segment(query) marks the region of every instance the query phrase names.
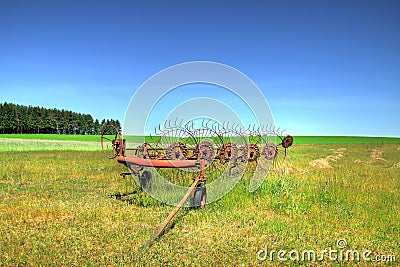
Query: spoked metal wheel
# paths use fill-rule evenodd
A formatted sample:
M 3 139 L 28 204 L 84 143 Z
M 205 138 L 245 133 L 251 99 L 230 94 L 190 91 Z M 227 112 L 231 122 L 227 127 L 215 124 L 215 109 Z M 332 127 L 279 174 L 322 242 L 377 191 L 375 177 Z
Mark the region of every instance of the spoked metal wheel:
M 101 137 L 101 144 L 103 153 L 107 158 L 112 159 L 119 155 L 121 151 L 122 147 L 122 140 L 117 128 L 116 127 L 112 125 L 108 125 L 103 129 Z
M 262 148 L 261 154 L 261 158 L 268 163 L 272 163 L 272 168 L 276 168 L 282 165 L 286 158 L 287 154 L 287 150 L 293 143 L 293 137 L 289 135 L 284 137 L 277 135 L 272 135 L 268 136 L 268 135 L 263 136 L 260 140 L 260 144 Z M 275 144 L 276 140 L 281 141 L 279 144 Z

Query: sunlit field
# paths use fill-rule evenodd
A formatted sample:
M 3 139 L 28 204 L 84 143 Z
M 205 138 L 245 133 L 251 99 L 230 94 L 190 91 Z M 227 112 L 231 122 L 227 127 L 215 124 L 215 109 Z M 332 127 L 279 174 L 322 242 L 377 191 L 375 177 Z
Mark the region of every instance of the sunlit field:
M 399 140 L 370 142 L 366 140 L 325 144 L 298 144 L 311 142 L 299 142 L 291 147 L 285 165 L 268 175 L 260 188 L 251 194 L 248 189 L 250 173 L 246 173 L 236 187 L 221 199 L 208 205 L 202 209 L 183 208 L 172 221 L 163 234 L 142 253 L 141 248 L 174 208 L 161 203 L 144 193 L 139 187 L 132 176 L 123 177 L 119 174 L 128 170 L 114 160 L 108 160 L 102 154 L 97 137 L 92 140 L 21 140 L 8 137 L 0 140 L 0 266 L 88 266 L 124 265 L 143 266 L 300 266 L 352 266 L 356 264 L 363 266 L 399 266 L 400 258 L 400 146 Z M 342 259 L 338 254 L 330 260 L 326 253 L 320 261 L 321 251 L 330 249 L 342 251 Z M 316 260 L 300 257 L 303 250 L 312 250 L 318 252 Z M 344 259 L 347 250 L 360 251 L 360 259 Z M 296 261 L 288 257 L 290 251 L 299 251 L 300 255 Z M 279 250 L 286 251 L 286 261 L 279 260 L 277 254 Z M 369 261 L 363 259 L 362 252 L 370 250 Z M 338 240 L 347 242 L 343 248 L 338 247 Z M 265 256 L 266 247 L 269 253 L 275 249 L 275 254 Z

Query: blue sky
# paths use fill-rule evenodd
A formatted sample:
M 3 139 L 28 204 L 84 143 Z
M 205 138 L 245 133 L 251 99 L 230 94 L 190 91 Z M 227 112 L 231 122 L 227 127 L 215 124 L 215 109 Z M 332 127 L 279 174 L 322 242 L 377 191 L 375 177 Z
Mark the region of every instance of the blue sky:
M 165 68 L 179 63 L 198 60 L 219 62 L 236 68 L 253 80 L 263 92 L 270 105 L 276 124 L 291 134 L 312 135 L 343 135 L 400 136 L 400 1 L 242 1 L 150 1 L 5 1 L 0 1 L 0 103 L 4 101 L 27 105 L 62 108 L 91 114 L 96 118 L 116 118 L 123 121 L 125 110 L 136 89 L 152 75 Z

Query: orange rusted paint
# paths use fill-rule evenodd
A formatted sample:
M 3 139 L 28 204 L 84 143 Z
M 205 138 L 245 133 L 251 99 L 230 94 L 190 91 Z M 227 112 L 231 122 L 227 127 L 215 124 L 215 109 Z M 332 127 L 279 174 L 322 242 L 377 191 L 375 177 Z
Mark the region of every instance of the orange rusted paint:
M 125 157 L 121 156 L 118 157 L 118 162 L 124 164 L 124 165 L 131 164 L 146 167 L 167 168 L 185 168 L 194 167 L 198 166 L 197 161 L 198 160 L 167 160 L 149 159 L 145 159 L 141 158 L 131 155 Z

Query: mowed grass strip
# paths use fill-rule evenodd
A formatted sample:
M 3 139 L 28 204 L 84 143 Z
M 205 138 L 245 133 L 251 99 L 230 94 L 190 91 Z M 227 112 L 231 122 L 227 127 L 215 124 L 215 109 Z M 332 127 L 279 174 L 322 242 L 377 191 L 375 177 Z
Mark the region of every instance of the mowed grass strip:
M 88 135 L 58 134 L 0 134 L 0 143 L 4 139 L 15 139 L 34 140 L 32 141 L 38 140 L 42 140 L 63 141 L 71 141 L 94 142 L 100 142 L 101 135 Z M 144 140 L 153 140 L 153 139 L 157 140 L 158 139 L 153 137 L 147 136 L 149 137 L 133 136 L 128 136 L 128 142 L 140 142 Z M 111 138 L 109 139 L 114 139 L 115 136 L 107 135 L 106 137 Z
M 0 151 L 11 151 L 9 152 L 18 151 L 51 151 L 64 150 L 87 151 L 97 151 L 101 150 L 101 146 L 100 141 L 96 142 L 83 141 L 63 140 L 52 140 L 32 139 L 28 139 L 0 138 Z
M 346 239 L 349 249 L 371 250 L 373 254 L 394 255 L 400 257 L 399 241 L 400 231 L 400 169 L 396 167 L 400 160 L 400 146 L 396 144 L 294 146 L 290 149 L 287 163 L 290 168 L 270 174 L 259 189 L 253 193 L 248 192 L 250 174 L 246 174 L 236 187 L 224 197 L 202 209 L 183 209 L 174 219 L 161 238 L 157 239 L 144 253 L 140 253 L 141 248 L 173 208 L 158 202 L 140 190 L 132 177 L 122 178 L 118 174 L 126 171 L 125 167 L 112 160 L 105 159 L 100 151 L 54 151 L 0 152 L 0 265 L 11 266 L 66 266 L 77 265 L 84 266 L 127 265 L 131 262 L 138 266 L 254 266 L 258 265 L 283 266 L 278 260 L 260 262 L 257 258 L 257 251 L 261 249 L 310 250 L 336 249 L 336 241 L 340 238 Z M 332 169 L 313 169 L 309 163 L 314 159 L 326 157 L 339 148 L 346 148 L 344 156 L 332 163 Z M 341 265 L 351 266 L 355 263 L 325 260 L 317 264 L 322 266 Z M 374 160 L 370 154 L 377 149 L 383 152 L 381 156 L 384 160 Z M 306 265 L 316 262 L 283 262 L 283 264 Z M 398 262 L 374 263 L 374 265 L 396 266 Z M 359 266 L 371 266 L 371 262 L 360 261 Z

